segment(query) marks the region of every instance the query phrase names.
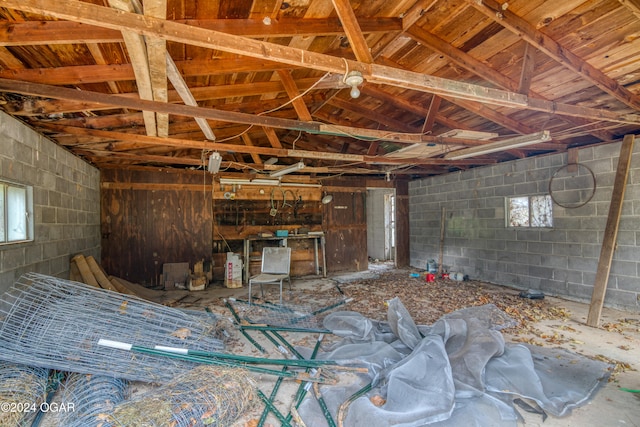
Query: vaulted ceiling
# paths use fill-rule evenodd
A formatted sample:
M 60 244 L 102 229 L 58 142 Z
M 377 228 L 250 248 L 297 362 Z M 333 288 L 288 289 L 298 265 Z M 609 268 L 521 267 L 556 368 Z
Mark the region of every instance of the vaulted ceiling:
M 617 142 L 627 133 L 640 133 L 640 0 L 513 0 L 355 0 L 143 0 L 0 0 L 0 101 L 5 111 L 100 168 L 164 167 L 206 169 L 210 155 L 217 151 L 222 157 L 221 172 L 266 173 L 301 161 L 307 166 L 297 172 L 315 177 L 345 175 L 418 177 L 590 145 Z M 521 135 L 537 135 L 546 130 L 550 137 L 513 148 L 498 141 L 522 141 Z M 354 98 L 350 84 L 354 74 L 360 95 Z M 479 146 L 495 148 L 480 151 Z

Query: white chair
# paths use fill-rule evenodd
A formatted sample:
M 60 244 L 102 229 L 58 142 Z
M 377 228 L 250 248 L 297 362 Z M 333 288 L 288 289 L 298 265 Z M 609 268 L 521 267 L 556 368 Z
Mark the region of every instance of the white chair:
M 262 252 L 261 273 L 257 275 L 253 276 L 249 279 L 249 304 L 251 304 L 252 292 L 252 284 L 260 284 L 262 298 L 264 298 L 263 284 L 268 284 L 279 283 L 280 287 L 280 304 L 282 304 L 282 288 L 284 279 L 288 280 L 291 291 L 290 267 L 291 259 L 291 248 L 287 247 L 264 247 Z

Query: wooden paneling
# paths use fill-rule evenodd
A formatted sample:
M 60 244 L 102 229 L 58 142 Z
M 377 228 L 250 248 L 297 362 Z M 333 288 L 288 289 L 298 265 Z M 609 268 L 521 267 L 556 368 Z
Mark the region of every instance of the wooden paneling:
M 323 206 L 323 222 L 326 233 L 327 272 L 354 271 L 368 270 L 368 263 L 366 229 L 366 189 L 355 187 L 348 188 L 332 187 L 327 192 L 333 196 L 332 202 Z
M 214 240 L 237 240 L 263 232 L 274 232 L 279 229 L 283 229 L 293 233 L 297 230 L 305 228 L 314 231 L 321 231 L 322 213 L 320 206 L 320 188 L 306 187 L 288 187 L 227 185 L 220 187 L 216 184 L 213 195 L 214 201 L 213 209 L 215 221 Z
M 214 207 L 213 253 L 216 258 L 221 260 L 214 268 L 214 277 L 224 277 L 222 267 L 228 251 L 243 254 L 243 239 L 267 232 L 274 233 L 278 230 L 286 230 L 293 234 L 299 231 L 322 231 L 321 189 L 313 187 L 284 187 L 244 185 L 230 185 L 220 186 L 216 184 L 213 191 Z M 289 240 L 289 244 L 292 248 L 292 256 L 291 275 L 296 276 L 315 275 L 314 249 L 312 240 Z M 273 241 L 266 242 L 257 241 L 252 243 L 252 251 L 250 255 L 250 274 L 259 273 L 262 247 L 267 244 L 274 245 Z
M 291 234 L 305 230 L 325 232 L 327 272 L 362 271 L 368 268 L 366 213 L 366 180 L 344 180 L 322 188 L 317 187 L 221 186 L 212 175 L 201 171 L 194 171 L 133 169 L 129 170 L 108 169 L 103 171 L 101 184 L 102 262 L 108 273 L 131 281 L 148 285 L 159 284 L 163 264 L 170 262 L 189 262 L 191 266 L 199 260 L 213 261 L 214 280 L 221 280 L 227 251 L 243 254 L 243 239 L 264 232 L 274 232 L 279 229 L 288 230 Z M 289 244 L 293 249 L 292 275 L 299 276 L 316 274 L 313 240 L 289 239 Z M 398 236 L 397 256 L 400 265 L 406 264 L 408 256 L 407 186 L 405 182 L 398 186 L 397 218 Z M 256 241 L 252 247 L 250 272 L 255 273 L 259 268 L 259 258 L 264 242 Z M 322 205 L 321 200 L 325 194 L 332 194 L 332 203 Z M 275 215 L 271 215 L 271 208 L 277 209 Z M 283 204 L 283 189 L 287 195 Z
M 138 283 L 149 285 L 158 285 L 163 263 L 189 262 L 191 266 L 198 261 L 211 259 L 212 247 L 211 236 L 212 212 L 211 196 L 205 185 L 200 192 L 195 184 L 202 183 L 202 173 L 163 173 L 105 170 L 102 176 L 103 183 L 115 182 L 131 184 L 130 188 L 104 185 L 101 192 L 102 254 L 102 265 L 108 273 Z M 149 189 L 144 185 L 133 185 L 137 184 L 167 184 L 167 190 L 156 187 Z M 187 189 L 181 189 L 173 184 L 185 184 Z
M 408 181 L 404 180 L 400 180 L 396 182 L 396 265 L 399 267 L 404 267 L 409 266 L 410 258 L 410 240 L 409 217 L 409 206 Z

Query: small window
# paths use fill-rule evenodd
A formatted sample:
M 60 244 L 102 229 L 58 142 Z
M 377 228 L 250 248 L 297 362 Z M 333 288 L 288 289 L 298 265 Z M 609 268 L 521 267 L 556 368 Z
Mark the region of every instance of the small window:
M 0 244 L 28 241 L 33 239 L 32 192 L 32 187 L 17 184 L 4 181 L 0 181 Z
M 552 200 L 550 195 L 539 195 L 535 196 L 528 196 L 507 198 L 507 227 L 538 227 L 549 228 L 553 226 L 552 205 Z

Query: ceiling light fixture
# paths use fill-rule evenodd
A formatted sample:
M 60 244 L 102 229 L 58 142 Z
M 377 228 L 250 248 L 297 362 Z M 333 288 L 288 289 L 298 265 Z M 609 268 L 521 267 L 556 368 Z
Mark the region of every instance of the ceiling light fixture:
M 235 185 L 240 186 L 244 185 L 251 186 L 271 186 L 294 187 L 303 187 L 320 188 L 323 186 L 320 184 L 304 183 L 297 183 L 293 182 L 285 183 L 278 181 L 280 180 L 260 179 L 254 179 L 252 180 L 240 178 L 220 178 L 219 182 L 221 186 L 230 185 Z
M 279 169 L 270 173 L 269 176 L 273 178 L 278 177 L 303 169 L 306 165 L 301 161 L 299 162 L 294 164 L 290 166 Z
M 344 83 L 351 87 L 350 96 L 355 99 L 360 96 L 360 91 L 358 87 L 360 85 L 365 81 L 361 72 L 356 70 L 352 70 L 347 73 L 344 78 Z
M 215 174 L 219 171 L 221 164 L 221 160 L 222 162 L 221 155 L 217 152 L 215 152 L 210 155 L 207 169 L 209 173 Z
M 444 158 L 450 160 L 458 160 L 505 150 L 513 149 L 522 147 L 551 140 L 550 133 L 548 130 L 543 131 L 527 135 L 524 135 L 508 139 L 501 141 L 493 142 L 483 145 L 454 151 L 445 155 Z
M 251 180 L 250 184 L 256 185 L 277 186 L 281 184 L 279 180 L 272 179 L 268 179 L 254 178 L 256 179 Z
M 237 178 L 220 178 L 220 184 L 223 185 L 240 185 L 249 184 L 252 182 L 251 181 L 247 179 Z
M 468 139 L 481 140 L 486 140 L 499 137 L 499 133 L 477 131 L 458 129 L 454 129 L 447 132 L 438 135 L 439 137 L 452 138 Z

